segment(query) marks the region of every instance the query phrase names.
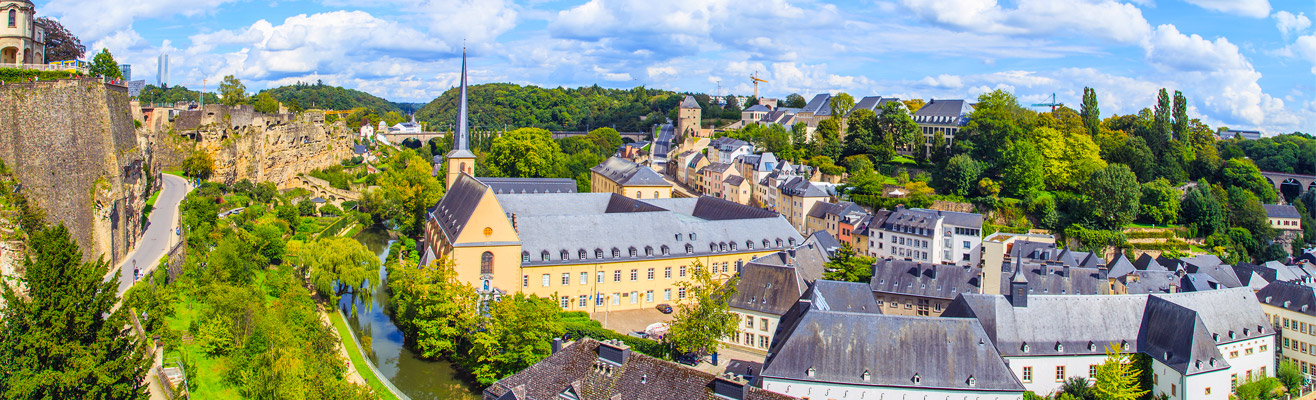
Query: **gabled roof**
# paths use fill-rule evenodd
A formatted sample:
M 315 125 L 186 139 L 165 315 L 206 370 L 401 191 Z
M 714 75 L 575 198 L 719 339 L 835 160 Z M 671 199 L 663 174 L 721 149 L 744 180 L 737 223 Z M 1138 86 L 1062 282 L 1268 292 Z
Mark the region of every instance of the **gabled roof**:
M 561 393 L 572 391 L 582 400 L 649 399 L 724 400 L 715 391 L 715 387 L 730 388 L 719 384 L 722 379 L 708 373 L 667 361 L 656 359 L 629 349 L 617 351 L 625 345 L 603 344 L 588 337 L 565 346 L 566 347 L 524 370 L 502 379 L 484 390 L 485 398 L 529 400 L 558 400 Z M 744 400 L 784 400 L 796 398 L 755 387 L 747 385 L 736 388 L 743 390 Z M 625 353 L 622 363 L 618 365 L 603 359 L 604 354 Z
M 823 202 L 814 203 L 814 206 L 809 210 L 808 215 L 810 217 L 824 219 L 831 215 L 844 215 L 853 212 L 864 212 L 864 209 L 852 202 L 846 201 L 842 201 L 837 203 Z
M 737 292 L 728 302 L 730 307 L 737 309 L 749 310 L 779 316 L 787 312 L 795 303 L 803 293 L 808 284 L 799 276 L 794 266 L 771 265 L 761 263 L 751 262 L 740 268 L 740 280 L 737 286 Z
M 679 107 L 685 109 L 699 109 L 701 108 L 696 100 L 693 96 L 687 95 L 681 103 Z
M 576 193 L 577 185 L 575 180 L 566 178 L 499 178 L 481 177 L 476 179 L 488 186 L 497 194 L 504 194 L 519 193 L 530 194 L 553 193 Z
M 745 180 L 744 178 L 738 175 L 731 175 L 724 178 L 723 182 L 729 185 L 734 186 L 740 186 Z
M 771 109 L 761 104 L 756 104 L 742 111 L 747 112 L 767 112 L 771 111 Z
M 745 141 L 728 137 L 719 137 L 721 138 L 716 138 L 710 141 L 709 146 L 719 151 L 726 152 L 734 151 L 743 147 L 749 147 L 750 143 Z
M 966 100 L 933 100 L 914 112 L 914 117 L 915 123 L 926 124 L 955 125 L 962 125 L 967 124 L 969 114 L 973 112 L 973 108 Z
M 438 222 L 438 225 L 450 240 L 455 240 L 465 227 L 464 223 L 468 221 L 489 187 L 469 175 L 461 173 L 437 204 L 429 213 L 429 218 Z
M 789 196 L 810 197 L 827 197 L 828 193 L 803 177 L 796 176 L 778 186 L 781 192 Z
M 1293 205 L 1285 205 L 1263 204 L 1264 207 L 1269 218 L 1285 218 L 1300 219 L 1301 215 Z
M 975 319 L 911 317 L 812 309 L 807 311 L 783 333 L 778 333 L 778 342 L 765 364 L 761 377 L 857 386 L 884 387 L 915 387 L 932 390 L 997 391 L 1013 394 L 1024 392 L 1023 387 L 988 340 L 987 335 Z
M 612 156 L 590 170 L 620 185 L 625 186 L 672 186 L 661 175 L 649 168 L 624 158 Z
M 830 115 L 830 101 L 831 95 L 826 93 L 817 95 L 806 104 L 806 106 L 799 110 L 799 112 L 812 113 L 815 115 Z
M 1307 285 L 1282 281 L 1277 281 L 1270 283 L 1257 292 L 1256 296 L 1261 303 L 1312 316 L 1316 316 L 1316 288 Z
M 951 300 L 964 293 L 981 293 L 981 285 L 980 278 L 982 270 L 976 267 L 965 267 L 954 265 L 924 263 L 912 261 L 892 259 L 878 259 L 873 266 L 873 276 L 869 283 L 871 291 L 877 293 L 888 293 L 940 299 Z

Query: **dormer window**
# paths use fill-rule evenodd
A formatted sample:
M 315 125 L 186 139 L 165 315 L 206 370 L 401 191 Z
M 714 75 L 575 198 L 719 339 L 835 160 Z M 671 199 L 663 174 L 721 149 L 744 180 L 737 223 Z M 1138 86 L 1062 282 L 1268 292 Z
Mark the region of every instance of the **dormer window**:
M 861 379 L 866 382 L 871 380 L 871 374 L 868 370 L 864 370 L 861 376 Z
M 1235 332 L 1231 330 L 1230 332 L 1229 330 L 1228 336 L 1230 339 L 1234 339 L 1235 337 Z
M 660 249 L 661 250 L 661 254 L 665 256 L 670 254 L 670 249 L 667 245 L 663 245 Z
M 754 244 L 752 240 L 747 240 L 746 243 L 746 248 L 750 250 L 754 249 Z
M 1021 351 L 1025 353 L 1027 353 L 1030 351 L 1030 347 L 1026 342 L 1021 345 Z
M 694 250 L 694 249 L 693 245 L 689 244 L 686 244 L 685 246 L 685 250 L 687 254 L 693 254 Z
M 545 250 L 541 252 L 541 261 L 549 261 L 550 259 L 550 253 L 546 250 Z
M 719 250 L 724 252 L 727 251 L 727 247 L 726 243 L 720 243 L 719 246 Z
M 1211 367 L 1215 367 L 1216 365 L 1215 357 L 1214 359 L 1213 357 L 1209 359 L 1208 364 Z
M 809 377 L 814 377 L 816 371 L 814 367 L 810 366 L 806 371 L 806 375 Z
M 598 259 L 602 259 L 604 255 L 603 250 L 601 249 L 595 249 L 595 258 Z
M 768 239 L 763 239 L 762 244 L 764 249 L 766 249 L 770 247 L 770 244 Z
M 682 234 L 680 233 L 676 233 L 675 236 L 675 240 L 677 241 L 681 241 L 682 239 Z
M 638 250 L 634 247 L 629 247 L 628 250 L 629 257 L 637 257 L 638 253 Z
M 1096 350 L 1096 346 L 1094 342 L 1090 341 L 1089 341 L 1087 345 L 1088 352 L 1089 351 L 1094 351 Z
M 620 258 L 621 256 L 620 250 L 617 248 L 612 248 L 612 258 Z
M 579 249 L 578 254 L 578 259 L 583 260 L 587 259 L 588 255 L 587 251 L 584 249 Z
M 730 250 L 735 251 L 737 250 L 737 243 L 733 242 L 731 242 L 730 244 L 729 242 Z
M 696 233 L 692 232 L 690 233 L 689 234 L 689 239 L 692 241 L 697 240 L 696 235 Z
M 1064 351 L 1064 345 L 1059 342 L 1058 341 L 1055 345 L 1055 351 L 1063 353 Z
M 653 248 L 650 246 L 645 246 L 645 255 L 648 256 L 653 256 Z
M 530 262 L 530 256 L 529 252 L 523 251 L 522 254 L 522 262 Z
M 919 384 L 921 383 L 921 379 L 920 375 L 916 373 L 912 378 L 911 380 L 913 384 Z
M 777 239 L 776 240 L 776 246 L 779 247 L 783 247 L 783 241 L 779 238 Z
M 975 386 L 976 386 L 976 378 L 972 376 L 969 376 L 967 380 L 967 384 L 972 387 Z

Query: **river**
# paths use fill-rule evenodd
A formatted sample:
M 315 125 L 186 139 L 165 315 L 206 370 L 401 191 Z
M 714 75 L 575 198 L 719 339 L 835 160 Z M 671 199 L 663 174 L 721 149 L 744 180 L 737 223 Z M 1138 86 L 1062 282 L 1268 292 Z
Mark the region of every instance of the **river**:
M 421 359 L 404 347 L 403 336 L 386 312 L 387 271 L 381 266 L 373 298 L 356 300 L 351 294 L 342 296 L 339 306 L 347 317 L 346 322 L 362 343 L 369 359 L 386 378 L 401 391 L 415 400 L 437 399 L 477 400 L 481 398 L 481 389 L 462 379 L 452 364 L 446 361 L 433 361 Z M 382 259 L 387 255 L 388 246 L 393 242 L 383 228 L 377 226 L 360 233 L 356 238 Z M 352 313 L 352 302 L 356 302 L 356 313 Z

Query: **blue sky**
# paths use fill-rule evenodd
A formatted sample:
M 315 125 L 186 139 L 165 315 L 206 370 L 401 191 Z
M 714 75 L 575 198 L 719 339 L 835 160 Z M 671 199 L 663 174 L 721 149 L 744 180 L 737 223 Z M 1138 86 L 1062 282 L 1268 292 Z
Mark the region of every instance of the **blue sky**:
M 252 90 L 317 79 L 399 101 L 427 102 L 456 83 L 463 43 L 470 51 L 471 82 L 509 82 L 547 86 L 652 87 L 690 92 L 750 94 L 749 75 L 756 72 L 770 82 L 759 87 L 764 97 L 831 92 L 911 98 L 972 98 L 996 87 L 1011 90 L 1025 103 L 1039 102 L 1056 92 L 1059 101 L 1076 107 L 1084 86 L 1097 88 L 1103 115 L 1134 113 L 1153 104 L 1159 87 L 1183 91 L 1190 101 L 1189 113 L 1215 126 L 1263 130 L 1269 134 L 1316 129 L 1316 0 L 871 0 L 867 1 L 747 0 L 288 0 L 267 2 L 239 0 L 37 0 L 38 14 L 57 18 L 93 49 L 108 48 L 119 60 L 134 65 L 134 79 L 155 80 L 156 56 L 163 51 L 171 55 L 171 83 L 198 87 L 204 78 L 212 85 L 225 75 L 237 75 Z

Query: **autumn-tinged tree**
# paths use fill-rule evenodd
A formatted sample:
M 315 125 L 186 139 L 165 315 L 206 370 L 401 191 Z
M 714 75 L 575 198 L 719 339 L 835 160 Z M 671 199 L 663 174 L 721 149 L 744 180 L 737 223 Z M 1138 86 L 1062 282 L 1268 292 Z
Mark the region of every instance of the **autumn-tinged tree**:
M 855 106 L 855 99 L 847 93 L 841 92 L 831 97 L 829 101 L 829 105 L 831 112 L 831 118 L 837 119 L 845 117 L 850 110 Z
M 927 103 L 921 99 L 911 99 L 902 101 L 902 102 L 906 107 L 909 113 L 914 113 L 923 107 Z
M 36 19 L 35 23 L 45 31 L 45 62 L 50 62 L 74 60 L 83 58 L 86 52 L 86 48 L 81 42 L 79 38 L 57 21 L 48 17 L 41 17 Z
M 1075 127 L 1076 131 L 1063 131 L 1049 127 L 1037 127 L 1027 136 L 1034 143 L 1041 154 L 1043 177 L 1046 185 L 1058 189 L 1074 189 L 1087 180 L 1091 173 L 1106 166 L 1106 162 L 1101 159 L 1099 148 L 1085 132 Z
M 1142 372 L 1139 367 L 1134 364 L 1129 354 L 1123 353 L 1118 344 L 1110 344 L 1106 350 L 1107 358 L 1103 364 L 1097 367 L 1096 381 L 1091 390 L 1099 400 L 1137 400 L 1148 391 L 1142 389 L 1139 379 Z
M 725 281 L 719 281 L 710 270 L 702 265 L 699 261 L 694 261 L 692 279 L 676 283 L 687 292 L 687 299 L 678 302 L 668 335 L 664 337 L 665 341 L 671 344 L 680 352 L 701 355 L 717 352 L 720 345 L 720 340 L 736 332 L 739 319 L 730 310 L 728 300 L 736 294 L 740 275 L 734 275 Z

